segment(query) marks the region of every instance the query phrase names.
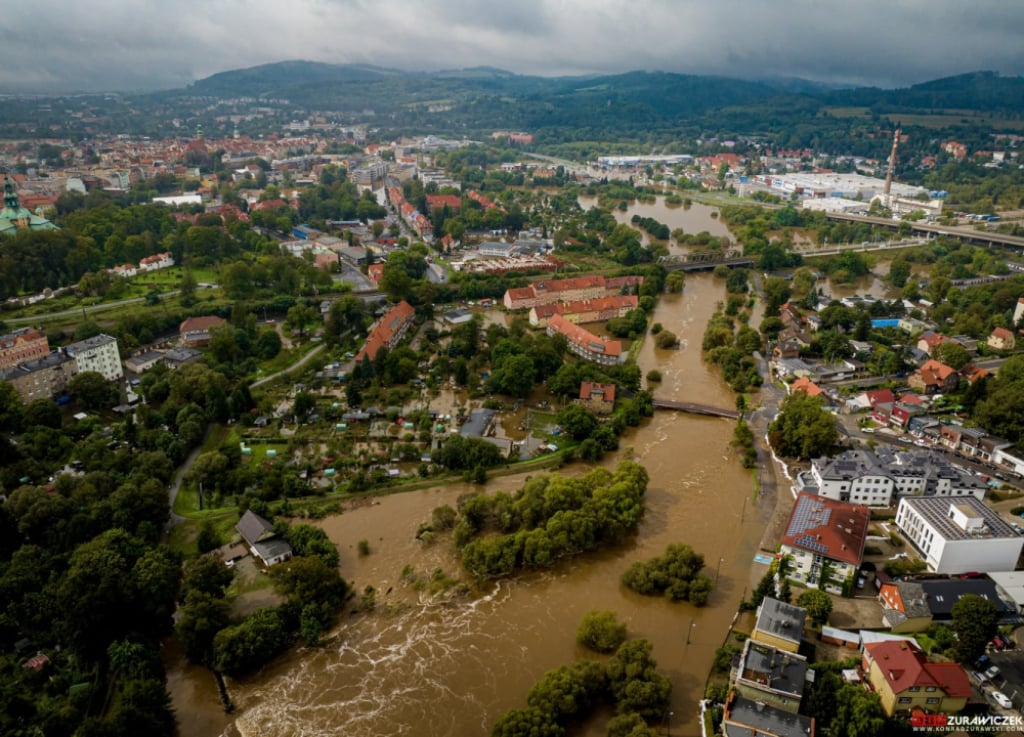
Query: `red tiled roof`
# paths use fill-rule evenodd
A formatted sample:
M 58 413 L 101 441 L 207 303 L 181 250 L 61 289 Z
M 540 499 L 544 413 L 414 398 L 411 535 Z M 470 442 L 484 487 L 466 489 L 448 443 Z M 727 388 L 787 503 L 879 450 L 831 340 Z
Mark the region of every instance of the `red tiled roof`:
M 621 289 L 626 286 L 638 286 L 642 284 L 644 277 L 637 275 L 625 275 L 627 276 L 611 277 L 605 279 L 605 289 L 610 290 Z
M 877 664 L 882 675 L 895 693 L 900 694 L 915 686 L 919 688 L 938 687 L 949 697 L 969 697 L 973 691 L 963 667 L 953 662 L 933 663 L 928 661 L 927 656 L 911 643 L 904 640 L 865 644 L 865 649 L 872 660 Z
M 608 384 L 589 382 L 581 382 L 579 394 L 579 399 L 590 399 L 592 393 L 596 390 L 602 393 L 604 401 L 614 402 L 615 398 L 615 384 Z
M 802 377 L 795 380 L 791 386 L 793 391 L 801 391 L 812 397 L 818 396 L 822 393 L 822 389 L 817 385 L 808 377 Z
M 366 355 L 371 361 L 375 359 L 380 349 L 386 347 L 393 338 L 415 314 L 414 308 L 407 302 L 403 300 L 388 311 L 381 319 L 368 336 L 365 345 L 356 356 L 356 360 L 361 361 Z
M 978 380 L 986 377 L 990 375 L 990 372 L 983 368 L 971 364 L 962 369 L 961 373 L 968 382 L 973 383 Z
M 583 276 L 574 278 L 551 280 L 544 280 L 534 283 L 533 288 L 535 292 L 546 292 L 550 293 L 591 288 L 605 288 L 605 279 L 601 276 Z
M 819 554 L 831 559 L 859 566 L 862 560 L 870 516 L 867 506 L 854 505 L 830 499 L 802 491 L 798 496 L 781 542 L 791 547 Z
M 435 209 L 442 209 L 446 206 L 453 210 L 457 210 L 461 208 L 461 198 L 455 195 L 449 194 L 442 195 L 426 195 L 427 206 L 431 211 Z
M 223 324 L 224 320 L 217 316 L 210 315 L 210 316 L 189 317 L 180 324 L 179 331 L 182 334 L 193 332 L 199 332 L 208 331 Z
M 535 293 L 532 287 L 524 287 L 520 288 L 508 288 L 508 294 L 511 300 L 524 300 L 534 297 Z
M 571 343 L 584 347 L 592 353 L 616 357 L 621 355 L 622 347 L 620 341 L 603 339 L 596 335 L 556 314 L 549 319 L 548 327 L 566 336 Z
M 866 395 L 868 401 L 871 407 L 875 407 L 877 404 L 886 403 L 891 403 L 895 402 L 895 397 L 893 393 L 890 389 L 880 389 L 867 392 Z
M 273 199 L 262 201 L 252 205 L 250 209 L 256 211 L 273 210 L 282 207 L 286 207 L 287 203 L 282 199 L 278 198 L 279 199 Z
M 925 385 L 931 385 L 944 384 L 947 378 L 956 373 L 954 369 L 936 360 L 932 359 L 923 364 L 917 372 Z
M 549 309 L 548 315 L 552 314 L 571 315 L 586 312 L 600 312 L 608 310 L 633 309 L 638 308 L 638 299 L 636 295 L 617 295 L 608 297 L 601 297 L 539 306 L 535 308 L 540 316 L 541 311 Z

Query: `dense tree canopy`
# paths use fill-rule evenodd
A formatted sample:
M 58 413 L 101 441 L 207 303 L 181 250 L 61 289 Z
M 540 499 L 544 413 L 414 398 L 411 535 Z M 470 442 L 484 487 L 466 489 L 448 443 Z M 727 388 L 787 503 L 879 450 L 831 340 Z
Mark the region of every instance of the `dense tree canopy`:
M 613 473 L 605 469 L 595 469 L 582 478 L 568 478 L 556 475 L 533 477 L 515 494 L 476 495 L 462 501 L 454 536 L 463 565 L 476 576 L 507 575 L 522 567 L 545 568 L 561 557 L 586 551 L 617 538 L 635 528 L 643 511 L 643 497 L 648 480 L 646 470 L 632 462 L 623 462 Z M 481 536 L 493 528 L 504 534 Z
M 779 414 L 771 424 L 769 430 L 769 437 L 773 448 L 782 455 L 804 459 L 809 459 L 827 454 L 838 442 L 838 432 L 834 417 L 825 410 L 820 400 L 801 392 L 794 392 L 783 400 Z
M 597 652 L 604 653 L 614 652 L 626 639 L 626 626 L 618 622 L 614 612 L 606 610 L 591 610 L 584 617 L 578 626 L 576 636 L 577 642 Z
M 952 607 L 953 627 L 957 635 L 956 650 L 958 659 L 962 662 L 971 662 L 984 651 L 985 647 L 998 630 L 999 613 L 994 603 L 990 600 L 980 596 L 969 594 L 962 596 Z
M 704 566 L 703 556 L 695 552 L 689 545 L 681 544 L 668 545 L 664 555 L 653 558 L 645 562 L 634 562 L 623 574 L 622 583 L 629 588 L 641 594 L 654 595 L 663 595 L 671 601 L 686 601 L 701 606 L 705 604 L 713 585 L 712 580 L 701 572 Z

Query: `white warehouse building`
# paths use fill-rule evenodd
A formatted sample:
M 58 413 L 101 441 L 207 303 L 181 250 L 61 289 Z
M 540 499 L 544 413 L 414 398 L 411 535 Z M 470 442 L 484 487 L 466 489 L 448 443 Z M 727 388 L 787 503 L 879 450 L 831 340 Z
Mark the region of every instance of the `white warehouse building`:
M 922 554 L 930 570 L 937 573 L 956 574 L 977 571 L 1006 571 L 1015 569 L 1024 541 L 998 514 L 973 497 L 965 497 L 957 499 L 908 497 L 901 499 L 896 518 L 896 525 Z

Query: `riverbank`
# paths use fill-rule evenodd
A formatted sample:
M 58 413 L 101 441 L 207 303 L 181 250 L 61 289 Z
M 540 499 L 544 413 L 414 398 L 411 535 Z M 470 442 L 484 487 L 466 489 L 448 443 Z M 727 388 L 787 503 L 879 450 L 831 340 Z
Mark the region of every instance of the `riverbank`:
M 536 467 L 501 469 L 482 487 L 457 480 L 422 480 L 426 487 L 344 504 L 344 512 L 318 520 L 338 547 L 342 572 L 360 594 L 373 587 L 376 608 L 343 617 L 337 639 L 322 647 L 288 653 L 246 679 L 231 683 L 231 696 L 237 707 L 226 730 L 189 737 L 285 737 L 343 732 L 368 736 L 486 734 L 500 713 L 523 705 L 523 696 L 544 672 L 579 657 L 573 633 L 582 616 L 594 608 L 616 611 L 632 636 L 651 640 L 656 660 L 672 681 L 672 735 L 700 735 L 697 707 L 707 673 L 742 597 L 747 593 L 752 564 L 767 519 L 754 495 L 751 472 L 744 470 L 732 441 L 734 422 L 661 410 L 624 434 L 619 452 L 608 454 L 600 465 L 611 467 L 629 454 L 650 472 L 639 531 L 614 548 L 562 561 L 552 570 L 528 572 L 463 596 L 434 598 L 430 593 L 434 579 L 463 578 L 449 536 L 438 535 L 431 544 L 416 539 L 416 529 L 442 504 L 456 505 L 459 496 L 484 490 L 489 494 L 514 491 Z M 663 295 L 653 317 L 682 338 L 679 349 L 660 349 L 649 339 L 638 348 L 637 363 L 644 373 L 655 369 L 664 376 L 657 393 L 667 399 L 731 406 L 736 400 L 719 375 L 702 363 L 701 335 L 722 293 L 723 281 L 708 274 L 688 277 L 684 293 Z M 716 585 L 705 608 L 635 594 L 620 584 L 621 575 L 633 562 L 662 555 L 669 544 L 687 543 L 703 555 Z M 592 466 L 576 462 L 561 469 L 570 476 L 586 472 Z M 192 710 L 197 706 L 175 696 L 179 709 Z M 367 540 L 370 554 L 359 554 L 360 540 Z M 220 710 L 213 687 L 209 708 Z M 582 737 L 604 735 L 599 725 Z

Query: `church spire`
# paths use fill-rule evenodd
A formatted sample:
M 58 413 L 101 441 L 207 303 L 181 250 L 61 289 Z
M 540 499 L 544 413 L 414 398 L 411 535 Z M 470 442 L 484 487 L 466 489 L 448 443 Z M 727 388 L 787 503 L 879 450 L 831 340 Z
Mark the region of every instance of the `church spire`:
M 12 181 L 9 176 L 5 176 L 4 191 L 4 207 L 16 211 L 20 208 L 19 200 Z

